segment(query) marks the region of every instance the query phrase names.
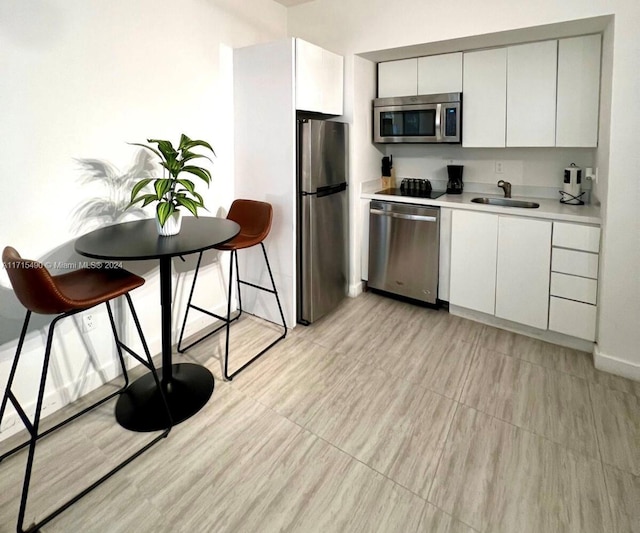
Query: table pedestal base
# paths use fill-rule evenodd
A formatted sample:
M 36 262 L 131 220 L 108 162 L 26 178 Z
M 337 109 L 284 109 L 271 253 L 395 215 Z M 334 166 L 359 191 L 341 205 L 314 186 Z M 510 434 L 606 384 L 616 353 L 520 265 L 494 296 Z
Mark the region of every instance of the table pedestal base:
M 166 386 L 162 381 L 162 371 L 158 370 L 159 377 L 162 384 L 174 424 L 175 425 L 187 419 L 200 410 L 208 401 L 214 391 L 214 378 L 210 371 L 203 366 L 189 363 L 172 364 L 172 379 Z M 165 429 L 168 425 L 165 408 L 151 372 L 134 381 L 120 396 L 117 402 L 115 412 L 118 423 L 124 428 L 135 431 L 146 432 Z

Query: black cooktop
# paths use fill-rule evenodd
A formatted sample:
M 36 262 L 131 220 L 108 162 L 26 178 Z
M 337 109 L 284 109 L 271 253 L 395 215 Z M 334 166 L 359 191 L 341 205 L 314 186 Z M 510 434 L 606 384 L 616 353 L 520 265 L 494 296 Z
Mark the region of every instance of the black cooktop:
M 375 194 L 396 196 L 413 197 L 423 198 L 428 199 L 435 199 L 440 197 L 447 193 L 444 191 L 436 191 L 430 190 L 430 191 L 418 189 L 412 190 L 403 189 L 399 188 L 391 188 L 379 191 Z

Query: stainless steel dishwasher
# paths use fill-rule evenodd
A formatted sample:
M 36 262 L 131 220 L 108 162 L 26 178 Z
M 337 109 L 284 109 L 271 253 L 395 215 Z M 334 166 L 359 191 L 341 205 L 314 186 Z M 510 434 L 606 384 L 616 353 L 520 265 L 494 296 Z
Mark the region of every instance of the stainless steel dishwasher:
M 439 251 L 439 219 L 440 211 L 439 207 L 423 206 L 374 200 L 370 202 L 368 287 L 377 289 L 433 304 L 436 304 L 438 283 Z

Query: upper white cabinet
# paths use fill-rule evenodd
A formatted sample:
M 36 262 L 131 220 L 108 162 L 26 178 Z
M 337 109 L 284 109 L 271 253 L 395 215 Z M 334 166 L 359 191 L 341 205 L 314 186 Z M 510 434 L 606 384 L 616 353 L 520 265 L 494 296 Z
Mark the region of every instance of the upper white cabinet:
M 537 146 L 580 147 L 597 147 L 598 128 L 601 40 L 600 34 L 464 53 L 463 82 L 464 112 L 463 147 L 533 147 Z
M 518 217 L 499 216 L 496 298 L 495 316 L 541 329 L 547 329 L 550 276 L 549 270 L 551 249 L 552 222 Z
M 507 47 L 507 147 L 550 147 L 555 146 L 557 54 L 557 40 L 552 40 Z
M 462 92 L 462 64 L 463 54 L 460 52 L 418 58 L 417 73 L 418 79 L 417 90 L 417 94 L 422 95 L 456 92 Z
M 567 147 L 596 147 L 598 139 L 598 122 L 601 49 L 601 38 L 599 34 L 563 39 L 559 40 L 558 49 L 557 110 L 556 135 L 556 146 Z
M 445 93 L 462 91 L 462 65 L 463 53 L 454 53 L 378 63 L 378 98 L 395 97 Z
M 300 39 L 295 39 L 295 79 L 296 109 L 340 116 L 343 112 L 343 57 Z
M 506 137 L 507 59 L 507 49 L 503 48 L 464 53 L 464 76 L 463 103 L 464 122 L 463 131 L 463 147 L 505 147 Z
M 388 97 L 411 96 L 417 95 L 418 79 L 418 58 L 385 62 L 378 64 L 378 97 L 383 98 Z

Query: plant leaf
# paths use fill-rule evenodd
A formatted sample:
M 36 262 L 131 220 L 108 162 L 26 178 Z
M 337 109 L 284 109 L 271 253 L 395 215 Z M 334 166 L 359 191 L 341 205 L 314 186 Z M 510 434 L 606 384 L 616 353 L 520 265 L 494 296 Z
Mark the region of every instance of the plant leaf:
M 156 143 L 158 146 L 158 150 L 162 153 L 164 157 L 167 161 L 171 160 L 175 160 L 178 154 L 178 151 L 176 151 L 171 142 L 166 140 L 152 139 L 147 139 L 148 142 L 152 143 Z
M 177 203 L 183 206 L 189 210 L 193 215 L 197 217 L 197 210 L 199 206 L 192 200 L 181 195 L 181 196 L 176 197 L 176 199 Z
M 195 193 L 195 185 L 191 180 L 183 179 L 178 179 L 177 182 L 183 186 L 188 191 L 193 194 Z
M 163 228 L 165 223 L 169 217 L 175 210 L 173 203 L 169 202 L 159 202 L 156 209 L 159 222 Z
M 203 158 L 207 159 L 213 163 L 212 159 L 205 155 L 199 154 L 195 154 L 197 153 L 187 151 L 183 151 L 182 154 L 182 158 L 181 160 L 183 163 L 192 159 L 199 158 Z
M 145 178 L 136 183 L 132 189 L 131 194 L 131 200 L 133 201 L 140 191 L 152 181 L 152 179 L 150 178 Z
M 172 184 L 173 180 L 164 178 L 166 179 L 159 179 L 155 180 L 154 187 L 157 195 L 157 199 L 160 200 L 166 193 L 170 191 Z
M 126 144 L 137 146 L 139 146 L 151 151 L 154 153 L 162 160 L 164 159 L 163 155 L 156 149 L 150 146 L 144 144 L 138 143 L 128 143 Z
M 197 203 L 198 203 L 200 207 L 204 208 L 204 201 L 202 196 L 198 193 L 194 191 L 192 194 L 197 198 Z
M 142 208 L 143 207 L 154 201 L 157 201 L 158 199 L 155 194 L 146 194 L 141 196 L 140 196 L 134 200 L 133 200 L 129 203 L 125 209 L 128 209 L 139 202 L 143 202 Z
M 146 195 L 144 198 L 144 199 L 143 203 L 141 207 L 145 207 L 151 203 L 157 200 L 157 198 L 153 195 Z
M 210 144 L 205 141 L 201 140 L 192 140 L 188 139 L 184 144 L 181 141 L 181 146 L 182 150 L 189 150 L 197 146 L 201 146 L 206 148 L 212 152 L 215 156 L 215 152 Z
M 194 166 L 185 166 L 182 170 L 183 172 L 187 172 L 195 175 L 199 177 L 203 180 L 208 184 L 210 183 L 211 179 L 211 175 L 209 171 L 200 167 Z
M 191 139 L 188 137 L 183 133 L 181 136 L 179 145 L 178 149 L 183 151 L 187 143 L 191 142 Z

